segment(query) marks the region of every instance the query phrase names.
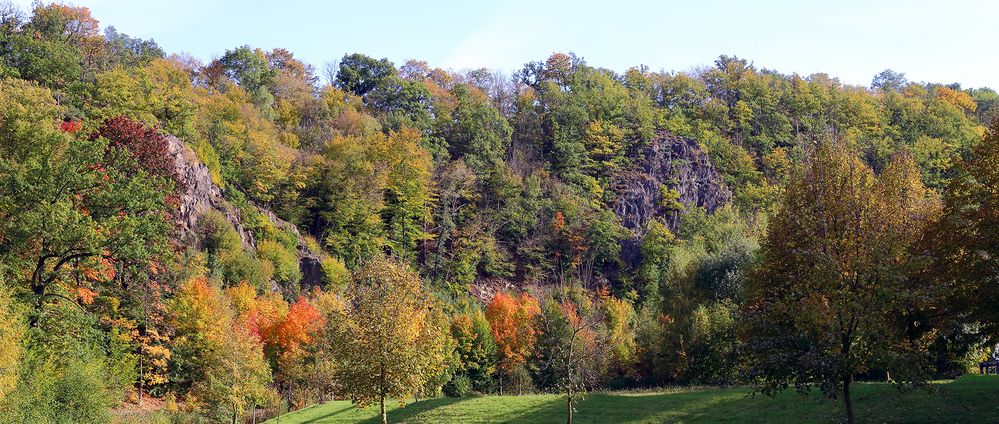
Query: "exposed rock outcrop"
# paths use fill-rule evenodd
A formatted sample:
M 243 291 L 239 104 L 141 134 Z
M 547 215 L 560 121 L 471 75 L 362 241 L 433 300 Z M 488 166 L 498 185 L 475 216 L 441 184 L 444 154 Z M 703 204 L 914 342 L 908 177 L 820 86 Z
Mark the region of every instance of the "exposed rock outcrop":
M 169 153 L 174 159 L 177 174 L 184 188 L 179 197 L 180 204 L 177 216 L 177 227 L 180 233 L 181 240 L 188 243 L 196 239 L 195 230 L 198 218 L 207 211 L 212 210 L 219 211 L 233 225 L 240 236 L 244 248 L 250 248 L 256 246 L 252 233 L 243 226 L 239 211 L 224 199 L 222 191 L 212 180 L 211 173 L 207 166 L 200 161 L 195 152 L 182 141 L 173 135 L 167 135 Z
M 167 136 L 169 154 L 174 158 L 177 174 L 184 188 L 179 197 L 179 209 L 176 215 L 178 229 L 181 241 L 185 243 L 193 243 L 197 241 L 195 230 L 198 218 L 208 210 L 217 210 L 233 225 L 241 239 L 244 249 L 255 249 L 256 242 L 252 233 L 243 225 L 240 210 L 224 199 L 223 190 L 213 182 L 210 170 L 200 161 L 195 152 L 176 136 Z M 296 249 L 303 278 L 300 283 L 304 288 L 321 284 L 320 258 L 317 252 L 312 251 L 300 240 Z M 258 211 L 272 222 L 278 229 L 290 231 L 301 236 L 296 226 L 279 218 L 271 211 L 257 206 Z
M 624 226 L 636 235 L 622 246 L 623 259 L 630 263 L 637 263 L 638 244 L 644 234 L 646 223 L 655 218 L 662 219 L 672 231 L 678 227 L 683 211 L 670 208 L 663 200 L 663 189 L 672 190 L 679 194 L 677 201 L 683 205 L 683 209 L 704 208 L 710 212 L 732 201 L 732 194 L 715 170 L 706 154 L 702 151 L 694 140 L 676 136 L 661 130 L 653 142 L 644 148 L 634 166 L 618 175 L 614 185 L 617 195 L 613 208 L 614 212 L 620 217 Z

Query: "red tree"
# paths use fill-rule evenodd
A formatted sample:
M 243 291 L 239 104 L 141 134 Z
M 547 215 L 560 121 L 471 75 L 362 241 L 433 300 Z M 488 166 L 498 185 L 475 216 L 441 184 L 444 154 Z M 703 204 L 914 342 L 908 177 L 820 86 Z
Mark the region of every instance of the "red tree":
M 140 168 L 153 175 L 165 178 L 174 182 L 176 190 L 182 190 L 181 183 L 176 171 L 174 158 L 169 154 L 168 143 L 166 136 L 159 132 L 156 127 L 147 127 L 142 123 L 123 116 L 117 116 L 106 120 L 97 131 L 91 135 L 91 139 L 103 138 L 107 139 L 111 146 L 123 149 L 131 153 L 135 158 Z

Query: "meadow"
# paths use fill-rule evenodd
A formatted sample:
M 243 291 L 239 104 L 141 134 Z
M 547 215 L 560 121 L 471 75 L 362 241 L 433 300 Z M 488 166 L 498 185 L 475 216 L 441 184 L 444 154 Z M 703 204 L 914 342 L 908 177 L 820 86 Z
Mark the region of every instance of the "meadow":
M 844 420 L 842 403 L 813 393 L 801 396 L 790 389 L 773 397 L 757 394 L 746 388 L 706 388 L 659 392 L 611 392 L 590 394 L 576 406 L 575 423 L 836 423 Z M 951 381 L 936 381 L 919 390 L 900 390 L 888 383 L 857 384 L 854 396 L 858 423 L 885 423 L 983 422 L 984 417 L 999 417 L 999 377 L 970 375 Z M 388 413 L 389 422 L 398 423 L 557 423 L 565 421 L 565 399 L 557 395 L 524 395 L 520 396 L 483 396 L 428 399 L 401 406 L 394 401 Z M 378 406 L 358 408 L 346 401 L 335 401 L 299 410 L 273 419 L 267 423 L 379 423 Z

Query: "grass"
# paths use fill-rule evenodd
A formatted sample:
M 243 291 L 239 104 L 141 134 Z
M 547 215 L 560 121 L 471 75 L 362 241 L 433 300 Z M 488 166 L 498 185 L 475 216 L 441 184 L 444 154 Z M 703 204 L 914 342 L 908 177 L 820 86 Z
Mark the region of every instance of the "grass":
M 835 423 L 843 421 L 844 410 L 841 401 L 828 399 L 816 394 L 804 396 L 788 391 L 771 398 L 763 395 L 753 396 L 748 388 L 713 389 L 709 388 L 665 393 L 596 393 L 588 395 L 576 405 L 575 423 Z M 889 384 L 856 384 L 853 390 L 857 422 L 879 423 L 999 422 L 999 377 L 970 375 L 953 381 L 935 382 L 926 390 L 901 392 Z M 565 423 L 565 400 L 557 395 L 525 395 L 521 396 L 486 396 L 421 400 L 401 408 L 396 402 L 390 406 L 388 414 L 390 423 Z M 375 424 L 379 422 L 377 404 L 360 410 L 346 401 L 334 401 L 293 412 L 271 420 L 267 423 L 354 423 Z

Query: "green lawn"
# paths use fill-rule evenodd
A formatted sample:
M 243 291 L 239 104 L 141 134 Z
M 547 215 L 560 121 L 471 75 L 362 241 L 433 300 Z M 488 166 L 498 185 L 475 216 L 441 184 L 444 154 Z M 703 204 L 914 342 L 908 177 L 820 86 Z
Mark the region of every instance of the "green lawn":
M 579 423 L 805 423 L 810 422 L 833 423 L 842 421 L 843 409 L 840 402 L 827 399 L 817 395 L 803 396 L 788 391 L 773 398 L 761 395 L 751 396 L 747 388 L 693 390 L 668 393 L 612 393 L 590 394 L 576 408 L 575 421 Z M 854 391 L 854 401 L 858 422 L 889 423 L 999 422 L 999 376 L 966 376 L 954 381 L 930 384 L 932 391 L 901 392 L 887 384 L 856 384 Z M 389 414 L 389 422 L 422 423 L 559 423 L 565 421 L 565 399 L 555 395 L 526 395 L 522 396 L 486 396 L 462 398 L 446 398 L 425 400 L 402 407 L 392 403 Z M 378 406 L 359 409 L 344 401 L 334 401 L 284 415 L 267 423 L 378 423 Z

